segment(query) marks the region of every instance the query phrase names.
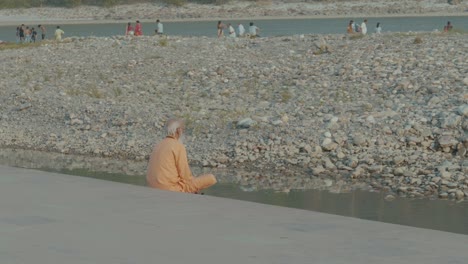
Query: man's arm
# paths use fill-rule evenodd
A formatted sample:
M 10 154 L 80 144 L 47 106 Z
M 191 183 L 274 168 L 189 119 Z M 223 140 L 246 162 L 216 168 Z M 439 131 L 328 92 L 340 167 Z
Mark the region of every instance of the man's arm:
M 183 145 L 179 145 L 181 146 L 178 146 L 175 154 L 176 156 L 176 164 L 178 173 L 181 178 L 184 182 L 188 182 L 192 181 L 193 177 L 188 163 L 187 155 L 185 147 Z

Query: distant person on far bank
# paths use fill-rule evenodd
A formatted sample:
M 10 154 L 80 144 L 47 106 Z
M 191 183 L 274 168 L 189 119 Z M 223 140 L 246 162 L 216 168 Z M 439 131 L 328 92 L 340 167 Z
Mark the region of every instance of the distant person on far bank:
M 367 19 L 365 19 L 362 23 L 360 27 L 360 30 L 363 35 L 366 35 L 367 33 Z
M 255 26 L 253 22 L 250 22 L 249 27 L 249 33 L 251 37 L 259 37 L 259 35 L 260 27 L 259 29 L 256 25 Z
M 32 33 L 29 27 L 27 26 L 25 30 L 24 31 L 25 37 L 25 41 L 26 43 L 30 43 L 31 41 L 31 35 Z
M 41 40 L 45 40 L 46 36 L 46 27 L 43 25 L 38 25 L 39 30 L 40 28 L 41 34 Z
M 20 43 L 20 27 L 17 27 L 16 30 L 16 43 Z
M 37 34 L 37 30 L 36 32 L 35 28 L 30 29 L 32 30 L 31 37 L 31 42 L 35 43 L 36 42 Z
M 135 36 L 141 36 L 143 35 L 142 30 L 142 25 L 138 19 L 136 22 L 134 33 Z
M 64 31 L 59 27 L 61 26 L 57 26 L 55 32 L 55 39 L 58 41 L 62 41 L 62 35 L 64 35 Z
M 224 36 L 224 31 L 225 25 L 221 22 L 223 21 L 218 21 L 217 26 L 217 37 L 220 38 Z
M 162 35 L 164 30 L 163 24 L 161 23 L 159 19 L 156 22 L 157 26 L 156 33 L 158 35 Z
M 354 32 L 354 22 L 355 21 L 351 20 L 350 21 L 347 28 L 347 33 L 349 34 L 353 34 Z
M 240 23 L 238 25 L 238 35 L 239 37 L 243 37 L 245 33 L 245 29 L 243 25 Z
M 148 163 L 146 179 L 149 186 L 155 188 L 177 192 L 196 193 L 200 193 L 200 191 L 213 185 L 217 182 L 215 176 L 211 174 L 207 174 L 196 177 L 192 175 L 188 162 L 186 150 L 183 144 L 183 137 L 185 128 L 184 121 L 180 119 L 170 119 L 166 125 L 166 138 L 164 139 L 154 147 Z
M 353 26 L 354 32 L 358 33 L 359 31 L 360 33 L 360 28 L 357 22 L 356 24 L 353 20 Z
M 234 38 L 236 37 L 236 33 L 234 29 L 231 24 L 230 22 L 228 25 L 228 27 L 229 37 Z
M 25 26 L 26 25 L 22 24 L 19 29 L 19 38 L 21 43 L 25 42 L 24 41 L 25 35 Z
M 444 26 L 444 32 L 448 32 L 452 30 L 453 28 L 453 26 L 449 20 L 447 23 L 448 24 Z
M 131 35 L 129 36 L 132 36 L 134 35 L 134 31 L 133 27 L 130 22 L 128 22 L 126 28 L 125 35 L 127 36 Z
M 378 22 L 375 29 L 375 33 L 377 34 L 381 34 L 382 30 L 382 28 L 380 24 L 380 22 Z

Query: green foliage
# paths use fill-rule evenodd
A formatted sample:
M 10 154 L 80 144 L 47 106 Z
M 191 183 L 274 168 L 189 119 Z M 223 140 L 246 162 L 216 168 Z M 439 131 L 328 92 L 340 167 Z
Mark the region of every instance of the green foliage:
M 286 103 L 292 98 L 292 94 L 291 93 L 289 90 L 285 89 L 286 90 L 281 91 L 281 102 Z
M 0 47 L 0 51 L 2 50 L 15 49 L 19 49 L 36 47 L 40 46 L 44 43 L 38 42 L 34 43 L 23 43 L 25 44 L 19 43 L 11 43 L 1 44 Z
M 41 2 L 43 2 L 44 1 L 36 0 L 4 0 L 0 1 L 0 8 L 19 8 L 24 7 L 26 8 L 31 7 L 40 6 Z
M 186 4 L 186 0 L 163 0 L 163 2 L 170 5 L 179 6 L 179 7 L 184 5 Z
M 448 31 L 448 33 L 457 34 L 464 34 L 468 33 L 468 31 L 466 31 L 460 28 L 453 28 L 452 30 Z
M 102 6 L 107 7 L 111 7 L 116 5 L 119 4 L 120 1 L 118 0 L 102 0 Z
M 419 44 L 423 43 L 423 41 L 421 37 L 419 36 L 417 36 L 414 40 L 414 44 Z
M 164 47 L 168 46 L 168 42 L 167 38 L 161 38 L 163 39 L 159 39 L 158 42 L 160 46 Z
M 80 0 L 70 0 L 69 2 L 69 6 L 72 7 L 76 7 L 81 5 L 82 3 L 82 1 Z
M 361 39 L 365 36 L 363 34 L 357 33 L 352 33 L 354 34 L 349 34 L 349 39 L 352 40 L 356 40 Z

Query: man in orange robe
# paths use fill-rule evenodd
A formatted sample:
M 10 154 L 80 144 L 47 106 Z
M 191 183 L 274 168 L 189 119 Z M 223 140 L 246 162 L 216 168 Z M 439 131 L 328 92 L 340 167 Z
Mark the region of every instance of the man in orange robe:
M 166 125 L 167 131 L 167 137 L 155 146 L 149 160 L 146 179 L 149 186 L 155 188 L 166 190 L 191 193 L 197 193 L 201 190 L 209 187 L 213 185 L 217 182 L 215 176 L 211 174 L 207 174 L 195 177 L 192 174 L 188 163 L 186 150 L 184 146 L 180 141 L 184 131 L 184 122 L 179 119 L 170 119 Z

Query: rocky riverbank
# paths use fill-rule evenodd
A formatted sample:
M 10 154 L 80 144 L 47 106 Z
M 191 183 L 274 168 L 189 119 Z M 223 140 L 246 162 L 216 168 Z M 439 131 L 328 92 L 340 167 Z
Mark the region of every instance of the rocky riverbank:
M 53 8 L 49 7 L 22 9 L 8 9 L 0 10 L 0 23 L 12 24 L 10 22 L 24 23 L 31 21 L 60 21 L 64 23 L 68 21 L 87 20 L 110 21 L 144 20 L 154 21 L 155 19 L 170 20 L 205 19 L 211 20 L 219 18 L 224 19 L 251 19 L 287 17 L 329 17 L 334 16 L 349 17 L 420 15 L 466 15 L 468 11 L 468 1 L 454 1 L 450 5 L 447 0 L 422 0 L 418 1 L 410 0 L 388 0 L 369 1 L 365 0 L 355 1 L 327 1 L 323 2 L 307 1 L 267 0 L 258 0 L 256 1 L 232 1 L 222 5 L 210 5 L 189 3 L 182 6 L 169 5 L 161 2 L 151 4 L 147 3 L 128 5 L 120 5 L 108 8 L 92 6 L 81 6 L 73 8 Z
M 69 38 L 62 43 L 49 42 L 37 47 L 0 50 L 0 122 L 0 146 L 63 153 L 120 158 L 145 162 L 154 144 L 164 136 L 163 125 L 168 118 L 175 116 L 187 119 L 188 136 L 186 142 L 191 162 L 207 167 L 248 169 L 251 173 L 237 175 L 239 183 L 257 188 L 270 188 L 278 190 L 301 189 L 320 178 L 330 189 L 339 190 L 356 184 L 411 197 L 430 196 L 459 199 L 468 198 L 468 77 L 468 35 L 433 33 L 418 34 L 396 33 L 377 36 L 312 35 L 253 39 L 162 37 Z

